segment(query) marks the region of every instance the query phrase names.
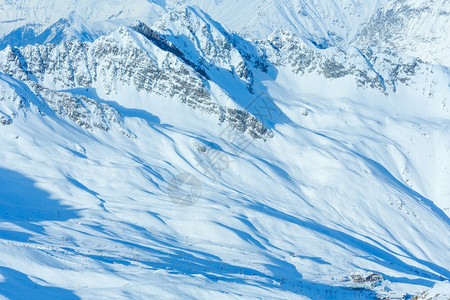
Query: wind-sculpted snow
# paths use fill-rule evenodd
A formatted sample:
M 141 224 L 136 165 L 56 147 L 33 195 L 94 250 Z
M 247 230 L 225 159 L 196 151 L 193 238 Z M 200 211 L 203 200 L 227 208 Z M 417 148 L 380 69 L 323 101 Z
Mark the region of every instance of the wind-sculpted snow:
M 0 60 L 0 298 L 87 299 L 372 299 L 387 297 L 426 298 L 449 294 L 450 205 L 450 146 L 449 69 L 380 45 L 348 44 L 357 36 L 366 17 L 386 1 L 363 2 L 354 0 L 316 1 L 188 1 L 203 8 L 182 5 L 186 1 L 66 1 L 20 1 L 0 1 L 0 32 L 5 32 Z M 271 32 L 268 38 L 252 39 L 247 38 Z

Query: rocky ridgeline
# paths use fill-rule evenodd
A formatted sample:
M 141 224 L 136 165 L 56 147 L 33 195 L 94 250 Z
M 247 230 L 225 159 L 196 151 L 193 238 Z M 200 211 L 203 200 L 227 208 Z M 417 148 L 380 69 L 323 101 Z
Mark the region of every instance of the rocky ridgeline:
M 308 46 L 293 33 L 281 30 L 278 30 L 267 39 L 257 43 L 264 48 L 270 60 L 278 67 L 290 67 L 294 73 L 302 75 L 309 73 L 316 73 L 322 75 L 327 78 L 336 79 L 348 76 L 354 76 L 357 84 L 360 87 L 376 89 L 386 92 L 391 91 L 395 92 L 398 83 L 408 84 L 409 81 L 416 73 L 423 63 L 418 59 L 392 52 L 387 49 L 377 49 L 365 48 L 361 49 L 351 46 L 344 48 L 335 47 L 326 49 L 315 49 Z
M 43 60 L 45 56 L 39 56 L 37 62 L 35 55 L 43 50 L 46 55 L 49 55 L 48 48 L 54 49 L 58 48 L 50 44 L 46 47 L 37 47 L 29 46 L 21 52 L 20 49 L 15 49 L 8 47 L 0 53 L 1 60 L 0 65 L 1 71 L 11 76 L 19 82 L 29 90 L 26 96 L 21 95 L 12 89 L 2 92 L 2 100 L 13 104 L 17 110 L 33 108 L 41 115 L 45 116 L 43 103 L 45 103 L 55 112 L 59 115 L 67 118 L 86 130 L 92 130 L 98 128 L 107 131 L 116 126 L 124 135 L 131 138 L 134 135 L 122 127 L 122 117 L 119 112 L 109 105 L 104 104 L 82 95 L 78 95 L 66 92 L 60 92 L 46 87 L 42 84 L 48 77 L 52 75 L 48 70 L 50 66 L 60 74 L 54 77 L 54 82 L 61 82 L 60 86 L 67 87 L 76 80 L 79 82 L 90 82 L 84 76 L 75 77 L 73 72 L 69 73 L 64 77 L 55 65 L 61 65 L 61 62 L 55 63 Z M 9 123 L 13 123 L 11 117 Z
M 58 92 L 42 86 L 33 81 L 27 80 L 26 90 L 22 90 L 26 84 L 7 87 L 0 85 L 0 101 L 5 103 L 8 113 L 4 112 L 0 110 L 0 122 L 3 126 L 12 124 L 14 118 L 20 110 L 30 110 L 42 116 L 49 114 L 48 108 L 59 115 L 66 117 L 84 129 L 91 131 L 96 128 L 107 131 L 115 127 L 123 134 L 129 138 L 134 138 L 135 136 L 122 126 L 122 117 L 119 112 L 109 105 L 101 103 L 85 96 L 62 92 Z
M 57 92 L 64 89 L 85 88 L 100 84 L 106 94 L 113 95 L 117 92 L 117 86 L 124 85 L 132 86 L 138 91 L 142 91 L 177 99 L 194 109 L 217 115 L 219 122 L 228 122 L 231 126 L 256 138 L 268 138 L 272 134 L 260 121 L 248 112 L 221 106 L 212 100 L 209 92 L 205 85 L 206 78 L 193 68 L 193 63 L 189 64 L 186 58 L 182 60 L 172 44 L 171 49 L 162 47 L 163 41 L 156 43 L 154 38 L 138 35 L 129 28 L 121 27 L 118 31 L 111 35 L 101 37 L 91 43 L 74 40 L 63 42 L 59 44 L 31 45 L 21 48 L 8 47 L 0 52 L 0 71 L 5 73 L 27 84 L 34 92 L 45 100 L 52 109 L 60 115 L 67 117 L 85 129 L 99 128 L 107 131 L 113 123 L 120 127 L 122 122 L 120 114 L 113 108 L 88 97 L 65 92 Z M 149 54 L 149 49 L 155 52 Z
M 308 46 L 295 34 L 281 30 L 276 31 L 266 40 L 253 43 L 228 32 L 202 11 L 189 7 L 181 11 L 170 11 L 151 27 L 139 21 L 131 28 L 121 27 L 110 35 L 100 37 L 92 42 L 83 42 L 76 40 L 64 40 L 58 44 L 30 45 L 18 48 L 8 47 L 0 52 L 0 70 L 25 83 L 57 113 L 70 119 L 85 129 L 101 128 L 106 131 L 115 125 L 123 130 L 121 114 L 113 108 L 88 97 L 60 91 L 70 89 L 94 87 L 113 97 L 121 86 L 130 86 L 138 90 L 178 100 L 194 109 L 216 116 L 220 122 L 226 122 L 239 131 L 248 133 L 255 138 L 270 138 L 273 134 L 257 118 L 247 111 L 223 106 L 214 101 L 209 88 L 211 82 L 217 83 L 227 96 L 238 103 L 243 102 L 239 98 L 251 97 L 267 78 L 270 68 L 286 67 L 301 77 L 313 72 L 327 78 L 334 79 L 352 76 L 360 87 L 378 89 L 385 93 L 395 92 L 399 83 L 407 84 L 420 68 L 428 66 L 417 59 L 391 52 L 385 49 L 358 48 L 351 46 L 344 48 L 315 49 Z M 247 96 L 236 92 L 233 85 L 241 85 L 248 88 Z M 10 122 L 4 119 L 3 123 Z
M 188 7 L 180 11 L 170 11 L 158 21 L 153 26 L 155 30 L 164 34 L 167 39 L 192 58 L 197 64 L 206 68 L 211 68 L 215 67 L 230 72 L 246 83 L 251 91 L 255 78 L 251 68 L 266 71 L 267 71 L 268 63 L 262 50 L 258 48 L 252 43 L 241 38 L 235 34 L 231 34 L 201 10 L 192 7 Z

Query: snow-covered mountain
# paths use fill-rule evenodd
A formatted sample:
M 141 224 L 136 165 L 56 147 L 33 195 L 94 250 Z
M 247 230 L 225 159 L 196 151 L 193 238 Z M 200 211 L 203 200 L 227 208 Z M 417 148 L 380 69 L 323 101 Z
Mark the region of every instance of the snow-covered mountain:
M 167 298 L 328 299 L 371 299 L 400 296 L 439 299 L 448 294 L 450 235 L 450 149 L 449 72 L 446 55 L 449 44 L 443 27 L 448 24 L 447 1 L 328 1 L 170 1 L 51 1 L 0 1 L 0 297 L 11 299 Z M 420 43 L 430 45 L 433 40 L 437 46 L 426 52 Z
M 418 57 L 431 63 L 450 66 L 450 52 L 449 54 L 450 36 L 448 33 L 450 30 L 450 2 L 446 0 L 432 1 L 403 0 L 401 1 L 391 1 L 385 6 L 379 9 L 371 18 L 362 30 L 358 43 L 362 45 L 374 45 L 393 48 L 399 51 Z
M 168 10 L 181 8 L 187 6 L 197 6 L 209 14 L 215 19 L 233 31 L 245 36 L 256 38 L 264 38 L 271 34 L 275 29 L 282 27 L 300 34 L 315 44 L 323 46 L 346 43 L 353 40 L 358 33 L 362 24 L 366 22 L 378 7 L 387 2 L 387 0 L 378 0 L 369 2 L 358 0 L 336 0 L 330 1 L 312 0 L 292 1 L 294 0 L 278 1 L 270 0 L 251 2 L 241 0 L 215 1 L 193 0 L 188 1 L 184 0 L 153 1 L 145 0 L 134 1 L 124 0 L 104 1 L 67 1 L 63 3 L 58 0 L 44 1 L 31 1 L 20 0 L 16 1 L 3 1 L 0 13 L 4 26 L 0 31 L 1 35 L 23 26 L 33 24 L 40 24 L 47 27 L 63 18 L 83 18 L 85 22 L 97 25 L 96 30 L 107 28 L 114 28 L 109 25 L 119 22 L 124 22 L 134 19 L 139 19 L 146 22 L 151 22 Z

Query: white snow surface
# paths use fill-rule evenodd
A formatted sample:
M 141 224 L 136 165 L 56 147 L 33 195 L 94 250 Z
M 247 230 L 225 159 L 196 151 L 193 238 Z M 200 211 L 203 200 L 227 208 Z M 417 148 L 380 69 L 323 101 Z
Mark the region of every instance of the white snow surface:
M 228 45 L 225 28 L 246 36 L 263 38 L 284 25 L 309 46 L 311 41 L 327 39 L 326 45 L 351 43 L 358 35 L 362 25 L 384 1 L 334 1 L 332 6 L 321 1 L 258 1 L 257 10 L 244 1 L 79 1 L 1 1 L 0 9 L 1 35 L 30 23 L 50 26 L 62 17 L 80 18 L 99 27 L 88 26 L 93 38 L 108 33 L 87 46 L 100 48 L 105 41 L 131 51 L 127 61 L 135 55 L 137 46 L 164 71 L 180 73 L 181 58 L 167 53 L 130 28 L 120 27 L 138 19 L 164 31 L 174 43 L 186 42 L 182 49 L 192 63 L 204 61 L 209 77 L 201 79 L 214 102 L 234 108 L 247 108 L 254 113 L 260 111 L 274 137 L 256 140 L 217 120 L 217 116 L 189 107 L 177 97 L 136 88 L 132 80 L 120 82 L 115 73 L 99 74 L 89 87 L 65 79 L 66 64 L 53 72 L 45 70 L 41 78 L 26 79 L 0 72 L 0 298 L 17 299 L 374 299 L 378 295 L 449 295 L 450 259 L 450 114 L 448 101 L 450 76 L 448 68 L 421 62 L 407 81 L 393 84 L 396 89 L 380 89 L 356 85 L 356 73 L 332 79 L 319 70 L 296 73 L 288 62 L 272 65 L 267 73 L 249 65 L 244 50 L 253 45 L 243 41 L 241 47 Z M 38 92 L 34 83 L 66 95 L 82 95 L 115 108 L 92 115 L 92 124 L 108 124 L 108 131 L 93 126 L 89 131 L 79 126 L 68 116 L 58 114 Z M 193 197 L 193 205 L 178 205 L 172 201 L 175 177 L 187 173 L 201 186 L 181 186 L 180 195 Z M 386 73 L 382 49 L 371 62 L 366 56 L 345 63 Z M 355 284 L 348 280 L 350 274 L 365 274 L 380 273 L 384 280 L 375 286 Z M 191 19 L 172 20 L 170 6 L 193 4 Z M 359 55 L 352 46 L 315 51 L 317 57 L 337 57 L 344 50 Z M 252 82 L 232 72 L 244 64 L 253 74 L 253 91 L 247 88 Z M 10 48 L 1 53 L 1 65 L 14 67 L 7 54 Z M 200 162 L 207 154 L 217 158 L 207 169 Z M 299 18 L 299 7 L 315 18 Z M 92 70 L 81 65 L 73 71 L 75 78 L 80 70 Z M 200 9 L 211 15 L 219 24 L 207 18 Z M 195 73 L 190 66 L 184 66 L 189 76 Z M 121 115 L 112 123 L 115 109 Z M 20 51 L 38 50 L 29 46 Z M 60 101 L 53 93 L 49 100 Z M 189 40 L 199 42 L 190 48 Z

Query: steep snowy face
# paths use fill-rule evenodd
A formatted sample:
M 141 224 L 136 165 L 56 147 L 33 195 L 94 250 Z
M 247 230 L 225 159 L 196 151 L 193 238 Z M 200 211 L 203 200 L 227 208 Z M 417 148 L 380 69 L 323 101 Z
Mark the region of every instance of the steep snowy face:
M 188 57 L 198 65 L 203 65 L 206 71 L 213 81 L 219 82 L 231 74 L 234 78 L 235 76 L 247 84 L 247 89 L 252 93 L 255 80 L 253 72 L 266 73 L 267 75 L 271 63 L 267 59 L 264 50 L 253 43 L 243 39 L 238 35 L 229 33 L 222 25 L 213 20 L 209 15 L 197 8 L 189 7 L 180 11 L 172 11 L 163 17 L 153 25 L 155 31 L 160 32 Z M 212 71 L 213 69 L 218 69 L 220 72 Z M 229 90 L 228 93 L 233 94 L 233 90 Z
M 391 1 L 386 5 L 379 9 L 371 18 L 362 31 L 356 44 L 369 46 L 374 45 L 388 47 L 422 59 L 431 63 L 450 66 L 450 53 L 449 49 L 450 41 L 450 36 L 448 33 L 450 30 L 450 2 L 446 0 L 427 1 L 405 0 L 399 1 Z

